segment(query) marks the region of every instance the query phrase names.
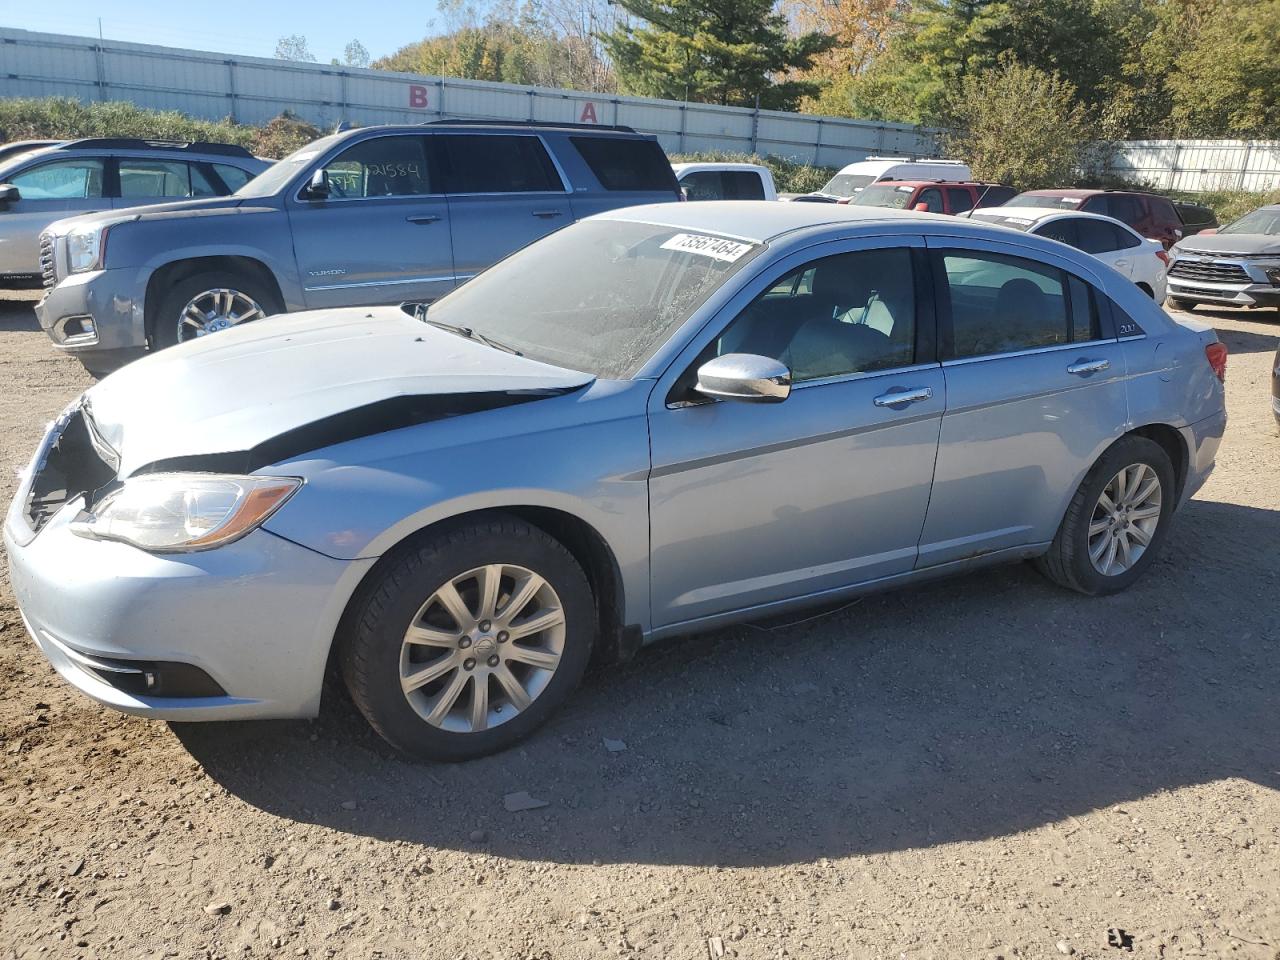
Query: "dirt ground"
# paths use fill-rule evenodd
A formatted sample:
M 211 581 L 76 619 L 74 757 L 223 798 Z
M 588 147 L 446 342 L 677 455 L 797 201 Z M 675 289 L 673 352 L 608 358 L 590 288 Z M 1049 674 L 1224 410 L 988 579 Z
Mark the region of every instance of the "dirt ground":
M 412 765 L 386 749 L 335 690 L 318 721 L 170 726 L 101 709 L 60 681 L 26 637 L 6 583 L 0 583 L 0 957 L 357 957 L 522 960 L 640 956 L 668 958 L 1280 957 L 1280 444 L 1268 402 L 1268 376 L 1280 326 L 1265 315 L 1224 312 L 1212 316 L 1229 348 L 1229 430 L 1213 480 L 1179 516 L 1162 560 L 1127 594 L 1090 600 L 1051 587 L 1026 564 L 879 597 L 797 624 L 739 627 L 646 649 L 631 665 L 592 674 L 566 710 L 519 749 L 467 765 Z M 5 503 L 47 420 L 91 382 L 75 362 L 56 356 L 23 300 L 0 302 L 0 498 Z M 549 804 L 538 810 L 507 813 L 503 797 L 521 790 Z

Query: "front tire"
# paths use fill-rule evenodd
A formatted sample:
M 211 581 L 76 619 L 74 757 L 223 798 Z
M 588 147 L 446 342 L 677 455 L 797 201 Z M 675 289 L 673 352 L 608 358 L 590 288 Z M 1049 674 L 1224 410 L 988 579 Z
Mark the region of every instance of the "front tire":
M 209 272 L 194 275 L 176 283 L 163 294 L 154 319 L 153 341 L 159 349 L 214 333 L 282 311 L 283 307 L 277 294 L 265 284 L 249 276 Z
M 1127 588 L 1155 559 L 1167 534 L 1176 499 L 1174 468 L 1163 447 L 1142 436 L 1126 436 L 1111 446 L 1088 473 L 1072 499 L 1049 551 L 1035 562 L 1039 570 L 1058 585 L 1089 595 L 1105 595 Z
M 596 632 L 596 608 L 586 576 L 566 547 L 543 531 L 511 516 L 496 515 L 442 530 L 399 551 L 376 574 L 348 618 L 347 635 L 339 638 L 342 670 L 354 702 L 375 730 L 397 749 L 421 759 L 459 761 L 505 749 L 538 728 L 570 696 L 587 667 Z
M 1166 303 L 1171 307 L 1178 310 L 1189 312 L 1199 306 L 1197 301 L 1185 299 L 1179 297 L 1169 296 Z

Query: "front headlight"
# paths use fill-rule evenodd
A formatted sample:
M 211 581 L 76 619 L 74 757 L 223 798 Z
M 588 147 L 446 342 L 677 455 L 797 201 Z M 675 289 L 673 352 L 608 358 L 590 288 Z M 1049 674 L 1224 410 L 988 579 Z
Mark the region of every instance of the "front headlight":
M 75 533 L 95 539 L 117 540 L 151 552 L 183 552 L 209 549 L 234 541 L 255 529 L 291 497 L 303 482 L 296 478 L 263 477 L 202 474 L 152 474 L 131 479 L 101 501 L 91 514 L 83 515 L 70 526 Z
M 67 236 L 68 270 L 72 274 L 101 269 L 105 258 L 107 235 L 109 227 L 100 223 L 74 228 Z

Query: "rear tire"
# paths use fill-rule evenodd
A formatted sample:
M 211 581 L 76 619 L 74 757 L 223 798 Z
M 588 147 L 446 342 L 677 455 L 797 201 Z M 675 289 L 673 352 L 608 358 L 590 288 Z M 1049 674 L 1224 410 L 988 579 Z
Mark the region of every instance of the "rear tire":
M 1087 595 L 1105 595 L 1124 589 L 1136 580 L 1156 558 L 1167 534 L 1176 500 L 1176 481 L 1170 457 L 1160 445 L 1144 437 L 1129 435 L 1118 440 L 1102 456 L 1085 477 L 1071 501 L 1049 551 L 1034 562 L 1038 570 L 1059 585 Z
M 195 311 L 187 309 L 197 302 L 205 308 L 199 311 L 211 314 L 206 324 L 209 333 L 283 311 L 283 306 L 274 290 L 256 279 L 245 275 L 208 272 L 191 276 L 172 285 L 162 296 L 153 321 L 152 341 L 157 348 L 165 348 L 196 337 L 197 331 L 193 321 L 183 323 L 184 315 L 191 319 Z M 225 317 L 218 313 L 223 302 L 231 306 Z
M 394 554 L 365 589 L 347 619 L 346 635 L 339 638 L 342 671 L 353 700 L 374 729 L 395 748 L 420 759 L 458 761 L 503 750 L 534 731 L 562 705 L 579 683 L 590 659 L 597 623 L 595 603 L 585 575 L 569 551 L 553 537 L 515 517 L 497 514 L 440 530 Z
M 1195 309 L 1198 305 L 1197 301 L 1190 300 L 1172 296 L 1167 297 L 1167 304 L 1171 307 L 1175 309 L 1189 312 Z

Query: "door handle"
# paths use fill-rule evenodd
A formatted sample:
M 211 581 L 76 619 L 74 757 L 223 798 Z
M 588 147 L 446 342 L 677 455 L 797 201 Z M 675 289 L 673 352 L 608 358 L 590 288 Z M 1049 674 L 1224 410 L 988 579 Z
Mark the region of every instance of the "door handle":
M 1119 259 L 1113 262 L 1116 267 L 1128 267 L 1130 264 L 1129 260 L 1125 259 Z
M 559 217 L 563 215 L 563 211 L 556 209 L 552 209 L 548 210 L 532 211 L 532 216 L 545 219 L 550 218 Z
M 933 398 L 932 388 L 928 387 L 905 389 L 887 392 L 878 396 L 873 399 L 873 404 L 878 407 L 898 407 Z
M 1072 364 L 1067 367 L 1067 373 L 1079 376 L 1086 376 L 1109 369 L 1110 365 L 1110 361 L 1105 359 L 1099 359 L 1095 360 L 1083 360 Z
M 418 225 L 427 225 L 438 221 L 442 218 L 438 215 L 411 215 L 405 218 L 409 222 Z

